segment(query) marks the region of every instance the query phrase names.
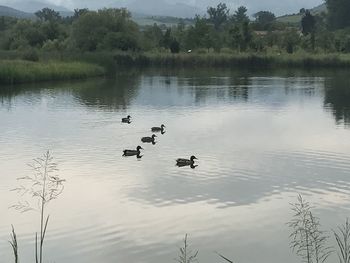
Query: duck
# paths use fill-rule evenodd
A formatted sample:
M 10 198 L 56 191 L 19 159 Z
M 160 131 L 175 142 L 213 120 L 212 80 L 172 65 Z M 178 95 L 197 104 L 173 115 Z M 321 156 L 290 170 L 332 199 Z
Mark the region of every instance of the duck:
M 136 150 L 124 150 L 123 152 L 123 156 L 136 156 L 134 155 L 140 156 L 141 151 L 140 153 L 141 148 L 142 150 L 144 149 L 140 146 L 137 146 Z
M 145 137 L 141 138 L 141 141 L 144 143 L 155 143 L 155 137 L 158 137 L 154 134 L 150 137 Z
M 160 127 L 152 127 L 151 130 L 153 132 L 162 132 L 163 134 L 165 126 L 165 125 L 162 124 Z
M 129 114 L 126 118 L 122 118 L 122 123 L 130 123 L 131 121 L 131 119 L 130 121 L 131 117 Z
M 190 159 L 184 159 L 180 158 L 176 160 L 176 162 L 177 166 L 182 167 L 182 166 L 186 166 L 197 167 L 195 166 L 194 165 L 194 160 L 197 159 L 195 156 L 191 156 Z

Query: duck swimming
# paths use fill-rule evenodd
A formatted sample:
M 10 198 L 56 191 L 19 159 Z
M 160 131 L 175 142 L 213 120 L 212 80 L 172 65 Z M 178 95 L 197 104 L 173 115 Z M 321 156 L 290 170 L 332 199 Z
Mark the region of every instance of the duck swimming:
M 122 123 L 129 123 L 130 125 L 131 121 L 131 117 L 129 114 L 126 118 L 122 118 Z
M 154 134 L 150 137 L 145 137 L 141 138 L 141 141 L 145 143 L 155 143 L 155 137 L 158 137 Z
M 143 149 L 141 146 L 139 146 L 135 149 L 137 150 L 124 150 L 123 153 L 124 153 L 123 156 L 136 156 L 134 155 L 140 156 L 140 152 L 141 154 L 140 150 Z
M 197 159 L 195 156 L 191 156 L 190 159 L 182 159 L 180 158 L 176 160 L 176 162 L 177 166 L 181 167 L 186 166 L 197 167 L 195 166 L 194 165 L 194 160 Z
M 152 127 L 151 130 L 153 132 L 162 132 L 163 134 L 165 126 L 165 125 L 162 124 L 160 127 Z

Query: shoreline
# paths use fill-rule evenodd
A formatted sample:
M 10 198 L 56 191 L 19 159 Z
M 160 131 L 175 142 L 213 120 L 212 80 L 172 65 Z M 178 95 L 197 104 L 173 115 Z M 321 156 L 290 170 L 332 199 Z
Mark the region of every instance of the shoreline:
M 213 53 L 203 54 L 193 53 L 189 54 L 185 53 L 176 54 L 166 53 L 94 52 L 96 53 L 53 53 L 55 54 L 46 53 L 40 54 L 39 62 L 35 62 L 19 59 L 20 54 L 11 59 L 7 58 L 0 60 L 0 84 L 9 84 L 32 83 L 47 81 L 70 80 L 92 78 L 90 77 L 113 76 L 121 67 L 130 68 L 158 68 L 197 68 L 248 69 L 268 69 L 272 70 L 277 69 L 289 68 L 305 70 L 318 69 L 345 69 L 350 68 L 350 55 L 342 54 L 272 54 L 272 55 L 253 53 L 232 54 L 224 53 Z
M 0 60 L 0 84 L 9 84 L 32 83 L 47 81 L 66 80 L 83 79 L 100 76 L 104 76 L 106 72 L 104 68 L 100 66 L 89 63 L 81 62 L 63 62 L 59 61 L 37 62 L 33 62 L 22 60 Z
M 254 53 L 231 54 L 219 53 L 197 54 L 188 54 L 184 53 L 178 54 L 156 53 L 138 53 L 134 54 L 119 54 L 113 55 L 117 65 L 131 66 L 178 67 L 200 67 L 204 68 L 209 67 L 216 67 L 239 68 L 243 67 L 248 68 L 254 68 L 258 69 L 288 67 L 307 69 L 318 68 L 350 68 L 350 56 L 343 54 L 280 54 L 282 55 L 275 54 L 271 55 Z

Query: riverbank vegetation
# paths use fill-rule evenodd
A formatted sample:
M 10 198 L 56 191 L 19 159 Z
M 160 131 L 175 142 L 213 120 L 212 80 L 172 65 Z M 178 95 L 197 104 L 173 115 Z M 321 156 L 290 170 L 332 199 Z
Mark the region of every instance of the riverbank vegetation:
M 300 23 L 293 24 L 281 22 L 270 11 L 261 11 L 255 14 L 253 20 L 247 15 L 248 11 L 243 5 L 236 10 L 229 10 L 225 3 L 221 3 L 214 7 L 208 7 L 206 16 L 196 16 L 191 24 L 182 22 L 169 28 L 164 25 L 140 26 L 132 21 L 130 12 L 125 9 L 103 9 L 96 11 L 91 11 L 87 9 L 76 9 L 73 17 L 61 17 L 59 13 L 47 8 L 35 13 L 37 19 L 20 19 L 5 17 L 0 17 L 0 49 L 9 51 L 13 50 L 20 51 L 33 49 L 48 52 L 69 51 L 76 52 L 121 51 L 165 53 L 178 53 L 182 52 L 219 53 L 223 51 L 237 53 L 272 53 L 276 54 L 302 52 L 321 54 L 326 53 L 350 53 L 350 25 L 346 16 L 341 16 L 336 14 L 350 12 L 350 8 L 346 1 L 337 5 L 335 0 L 326 0 L 328 11 L 316 14 L 302 8 L 299 13 L 302 18 Z
M 96 66 L 81 64 L 59 64 L 78 61 L 95 64 L 104 67 L 107 73 L 114 73 L 117 65 L 158 66 L 214 66 L 295 67 L 350 67 L 350 25 L 346 17 L 335 15 L 340 12 L 350 12 L 350 6 L 345 3 L 335 4 L 335 0 L 326 0 L 328 11 L 316 14 L 302 8 L 300 12 L 301 22 L 294 24 L 281 22 L 270 11 L 261 11 L 255 14 L 253 20 L 247 15 L 248 10 L 242 6 L 232 11 L 223 3 L 207 8 L 207 15 L 193 18 L 193 23 L 181 23 L 168 27 L 164 25 L 140 26 L 134 22 L 129 11 L 125 9 L 103 9 L 96 11 L 85 9 L 76 9 L 72 17 L 61 17 L 58 12 L 45 8 L 35 13 L 37 19 L 20 19 L 8 17 L 0 17 L 0 59 L 20 59 L 35 62 L 39 61 L 46 64 L 21 62 L 17 61 L 12 63 L 2 61 L 0 82 L 9 83 L 65 78 L 78 78 L 90 76 L 101 75 L 103 70 Z M 46 63 L 53 60 L 61 62 Z
M 105 70 L 100 66 L 95 65 L 81 62 L 56 62 L 52 61 L 48 62 L 35 62 L 20 60 L 0 60 L 0 84 L 11 84 L 27 82 L 33 82 L 55 80 L 84 79 L 82 78 L 97 76 L 101 76 L 105 74 Z

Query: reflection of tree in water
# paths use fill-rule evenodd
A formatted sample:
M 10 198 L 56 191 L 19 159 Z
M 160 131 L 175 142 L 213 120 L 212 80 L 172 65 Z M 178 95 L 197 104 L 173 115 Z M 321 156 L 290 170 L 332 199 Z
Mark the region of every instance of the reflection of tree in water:
M 11 108 L 17 96 L 25 95 L 27 101 L 31 103 L 41 102 L 40 101 L 42 91 L 47 92 L 60 93 L 62 92 L 72 94 L 78 101 L 87 106 L 96 107 L 104 109 L 125 109 L 136 94 L 139 87 L 140 73 L 137 71 L 129 71 L 124 73 L 118 74 L 118 77 L 114 79 L 104 79 L 100 78 L 83 80 L 56 82 L 47 82 L 32 84 L 25 84 L 9 86 L 2 86 L 0 89 L 0 106 L 4 107 Z
M 227 70 L 207 69 L 203 69 L 180 70 L 176 70 L 164 72 L 157 72 L 158 75 L 164 77 L 164 84 L 171 86 L 173 81 L 176 81 L 178 87 L 181 91 L 185 88 L 193 92 L 196 104 L 204 101 L 208 98 L 239 100 L 248 101 L 248 94 L 250 79 L 245 73 L 246 72 L 238 71 L 233 72 Z M 170 77 L 168 76 L 176 76 L 176 78 Z
M 350 76 L 343 74 L 337 74 L 332 77 L 326 80 L 325 98 L 324 103 L 326 108 L 331 109 L 337 123 L 343 123 L 348 127 L 350 124 Z
M 17 85 L 18 86 L 2 86 L 0 89 L 0 104 L 1 106 L 9 108 L 9 109 L 12 108 L 12 104 L 15 97 L 19 95 L 23 92 L 25 87 L 22 84 L 21 86 Z
M 140 74 L 136 71 L 131 71 L 118 74 L 118 76 L 114 79 L 108 79 L 100 80 L 97 84 L 96 82 L 92 82 L 78 89 L 73 89 L 73 95 L 81 101 L 85 105 L 92 107 L 97 107 L 103 109 L 126 109 L 130 103 L 132 99 L 136 96 L 139 86 L 140 78 Z
M 33 104 L 40 103 L 40 94 L 42 91 L 42 89 L 55 89 L 57 84 L 53 84 L 48 82 L 44 83 L 36 84 L 26 84 L 8 85 L 0 87 L 0 106 L 9 110 L 11 110 L 16 103 L 17 98 L 21 96 L 25 96 L 25 102 Z
M 251 83 L 251 79 L 250 81 L 249 77 L 246 76 L 244 77 L 238 78 L 236 77 L 231 79 L 231 86 L 229 89 L 229 93 L 228 91 L 229 98 L 233 98 L 235 100 L 239 100 L 248 101 L 249 95 L 249 87 Z

